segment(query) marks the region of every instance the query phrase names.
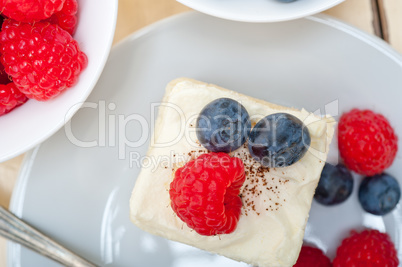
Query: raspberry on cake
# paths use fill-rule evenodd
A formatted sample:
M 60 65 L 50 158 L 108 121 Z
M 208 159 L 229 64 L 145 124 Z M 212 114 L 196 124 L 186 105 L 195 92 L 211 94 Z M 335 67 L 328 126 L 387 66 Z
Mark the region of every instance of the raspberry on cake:
M 304 110 L 298 110 L 273 104 L 209 84 L 189 79 L 177 79 L 168 84 L 163 102 L 170 105 L 160 105 L 151 144 L 146 156 L 157 159 L 171 156 L 168 164 L 163 159 L 158 166 L 143 166 L 136 182 L 130 201 L 130 217 L 133 223 L 145 231 L 231 258 L 261 267 L 267 266 L 288 267 L 294 265 L 299 255 L 314 192 L 327 156 L 329 147 L 334 131 L 334 120 L 329 117 L 318 117 Z M 221 170 L 199 169 L 200 174 L 194 175 L 191 162 L 210 154 L 197 138 L 197 119 L 204 108 L 217 99 L 232 99 L 241 104 L 250 116 L 252 127 L 269 115 L 280 113 L 292 115 L 280 117 L 284 124 L 277 119 L 279 132 L 285 140 L 294 140 L 281 126 L 289 124 L 297 136 L 303 135 L 303 125 L 307 126 L 310 138 L 308 151 L 299 150 L 298 146 L 290 151 L 284 150 L 285 164 L 280 167 L 263 165 L 250 154 L 247 141 L 234 150 L 230 148 L 226 158 L 242 160 L 244 168 L 245 180 L 239 191 L 232 194 L 229 202 L 236 207 L 240 198 L 242 203 L 237 224 L 234 230 L 214 235 L 206 235 L 197 232 L 197 227 L 188 222 L 187 218 L 176 213 L 193 213 L 187 217 L 203 226 L 207 224 L 216 230 L 226 218 L 206 223 L 200 202 L 212 203 L 216 199 L 216 205 L 209 205 L 210 209 L 222 209 L 222 186 L 217 184 L 211 177 L 232 181 L 237 175 L 222 175 Z M 184 198 L 179 203 L 180 209 L 176 208 L 175 195 L 172 200 L 169 191 L 173 180 L 173 188 L 180 187 L 174 180 L 184 172 L 188 180 L 183 181 L 185 188 Z M 257 135 L 255 141 L 262 146 L 261 153 L 267 153 L 274 148 Z M 219 100 L 224 105 L 232 106 L 231 101 Z M 277 149 L 285 148 L 285 142 L 280 141 Z M 187 206 L 185 202 L 191 197 L 189 191 L 195 192 Z M 242 143 L 243 135 L 238 133 L 237 137 Z M 292 151 L 296 151 L 296 159 L 291 155 Z M 229 168 L 233 172 L 237 172 L 236 168 Z M 245 134 L 250 133 L 246 126 Z M 208 186 L 203 179 L 209 180 Z M 226 114 L 230 120 L 232 114 Z M 237 133 L 241 127 L 233 130 Z M 224 130 L 220 136 L 226 135 Z
M 169 192 L 173 211 L 191 228 L 201 235 L 207 235 L 228 234 L 234 231 L 240 216 L 242 202 L 239 196 L 241 188 L 245 180 L 245 173 L 243 164 L 240 158 L 231 157 L 225 153 L 206 153 L 187 163 L 175 172 L 175 177 L 170 185 Z

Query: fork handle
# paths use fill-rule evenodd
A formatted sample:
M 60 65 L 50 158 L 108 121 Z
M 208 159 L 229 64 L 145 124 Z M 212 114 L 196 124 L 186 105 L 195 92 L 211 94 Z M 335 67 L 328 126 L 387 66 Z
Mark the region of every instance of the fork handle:
M 1 206 L 0 207 L 0 235 L 10 240 L 20 244 L 34 251 L 58 262 L 63 265 L 74 267 L 97 267 L 94 264 L 82 258 L 44 235 L 23 221 Z

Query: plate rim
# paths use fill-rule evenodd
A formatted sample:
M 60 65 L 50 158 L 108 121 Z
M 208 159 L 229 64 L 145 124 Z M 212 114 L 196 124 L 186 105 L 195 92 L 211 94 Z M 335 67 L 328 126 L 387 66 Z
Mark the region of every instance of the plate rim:
M 375 35 L 370 34 L 336 18 L 325 14 L 315 14 L 301 19 L 312 21 L 329 26 L 356 38 L 374 48 L 378 51 L 382 53 L 396 63 L 402 68 L 402 54 L 399 53 L 389 44 Z M 26 187 L 34 161 L 41 146 L 41 143 L 25 154 L 23 161 L 16 180 L 15 185 L 10 201 L 9 210 L 17 216 L 21 217 L 23 212 Z M 155 22 L 136 31 L 124 38 L 112 47 L 110 54 L 124 45 L 131 42 L 137 42 L 147 35 L 170 23 L 177 23 L 189 17 L 200 15 L 203 13 L 196 11 L 188 11 L 186 12 L 180 13 Z M 21 257 L 20 258 L 21 245 L 12 242 L 7 240 L 6 249 L 6 267 L 17 266 Z M 17 264 L 12 260 L 18 259 Z M 105 60 L 106 65 L 107 60 Z

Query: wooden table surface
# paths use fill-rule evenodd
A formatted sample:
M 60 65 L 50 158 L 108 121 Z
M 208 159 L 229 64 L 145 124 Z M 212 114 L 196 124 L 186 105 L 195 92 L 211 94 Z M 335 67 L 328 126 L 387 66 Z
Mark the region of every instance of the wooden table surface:
M 324 12 L 343 20 L 369 33 L 377 35 L 390 43 L 397 51 L 402 52 L 402 11 L 402 0 L 346 0 L 344 3 Z M 119 0 L 119 11 L 115 36 L 114 43 L 116 43 L 131 33 L 149 24 L 166 17 L 189 10 L 190 9 L 172 0 Z M 10 199 L 20 166 L 23 159 L 23 155 L 0 164 L 0 206 L 8 207 Z M 6 241 L 0 237 L 0 267 L 6 266 Z

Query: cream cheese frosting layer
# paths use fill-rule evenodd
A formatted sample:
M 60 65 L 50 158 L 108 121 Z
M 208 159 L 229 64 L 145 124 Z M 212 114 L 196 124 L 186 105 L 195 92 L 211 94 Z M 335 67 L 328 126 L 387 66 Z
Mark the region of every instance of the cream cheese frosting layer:
M 146 231 L 169 239 L 187 244 L 240 261 L 262 267 L 267 266 L 272 267 L 293 266 L 300 251 L 313 196 L 328 153 L 330 143 L 333 137 L 335 121 L 329 117 L 321 118 L 306 111 L 283 107 L 215 86 L 189 79 L 179 79 L 171 82 L 167 87 L 163 103 L 159 108 L 154 132 L 147 155 L 154 164 L 143 166 L 136 182 L 130 201 L 130 218 L 134 224 Z M 236 230 L 230 234 L 215 236 L 203 236 L 198 234 L 179 219 L 170 207 L 169 188 L 175 170 L 200 154 L 207 152 L 197 141 L 195 130 L 196 118 L 205 105 L 218 98 L 231 98 L 240 102 L 248 110 L 253 126 L 262 118 L 268 115 L 280 112 L 284 112 L 294 115 L 307 125 L 311 138 L 311 145 L 305 156 L 295 164 L 284 168 L 264 168 L 250 156 L 246 144 L 230 154 L 242 159 L 245 165 L 246 179 L 241 191 L 241 196 L 243 204 L 242 211 Z

